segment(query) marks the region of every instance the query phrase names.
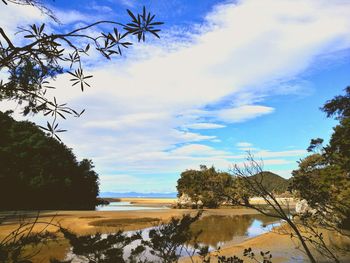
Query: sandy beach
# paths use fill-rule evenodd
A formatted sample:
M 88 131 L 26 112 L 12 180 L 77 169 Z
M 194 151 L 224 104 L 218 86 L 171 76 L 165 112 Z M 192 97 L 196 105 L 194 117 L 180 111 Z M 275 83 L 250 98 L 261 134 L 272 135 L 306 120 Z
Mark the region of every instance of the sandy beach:
M 49 222 L 51 219 L 53 223 L 69 229 L 80 235 L 89 234 L 93 234 L 97 232 L 106 233 L 115 232 L 120 229 L 127 231 L 130 230 L 137 230 L 156 225 L 160 222 L 167 222 L 173 217 L 179 217 L 184 214 L 195 214 L 196 210 L 180 209 L 158 209 L 161 207 L 173 205 L 175 199 L 128 198 L 123 198 L 121 201 L 133 203 L 134 205 L 151 206 L 155 208 L 148 210 L 124 211 L 44 211 L 40 213 L 39 218 L 41 222 Z M 275 262 L 288 262 L 288 259 L 294 258 L 296 262 L 304 257 L 303 253 L 298 248 L 298 244 L 292 241 L 288 235 L 282 235 L 280 231 L 273 231 L 244 241 L 238 244 L 227 245 L 218 252 L 213 252 L 212 256 L 219 255 L 233 256 L 232 255 L 242 256 L 243 249 L 251 247 L 258 253 L 261 251 L 271 251 Z M 67 241 L 59 240 L 59 242 L 50 242 L 48 246 L 44 246 L 38 258 L 44 262 L 48 261 L 52 255 L 59 259 L 64 259 L 65 254 L 69 248 Z M 205 209 L 202 216 L 221 216 L 248 215 L 257 214 L 255 210 L 244 208 L 222 208 L 218 209 Z M 18 218 L 13 217 L 0 226 L 0 240 L 18 226 Z M 34 220 L 37 214 L 34 212 L 26 212 L 27 220 Z M 46 224 L 36 225 L 34 230 L 38 231 L 43 228 Z M 57 231 L 57 227 L 49 226 L 46 230 L 53 231 Z M 188 259 L 184 258 L 180 262 L 190 262 Z M 7 213 L 3 212 L 0 215 L 3 216 Z
M 196 210 L 178 209 L 159 209 L 159 208 L 173 203 L 176 199 L 141 199 L 125 198 L 120 201 L 130 202 L 136 205 L 151 206 L 155 209 L 147 210 L 125 211 L 44 211 L 40 212 L 39 219 L 40 222 L 51 222 L 69 229 L 80 235 L 93 234 L 97 232 L 104 233 L 108 233 L 115 232 L 119 230 L 137 230 L 153 226 L 163 222 L 167 222 L 173 217 L 180 217 L 184 214 L 190 214 L 194 215 L 198 212 Z M 50 242 L 41 249 L 40 253 L 34 258 L 39 262 L 49 262 L 50 258 L 54 257 L 62 261 L 69 249 L 69 245 L 67 241 L 63 239 L 59 239 L 56 241 Z M 239 215 L 256 214 L 256 212 L 250 209 L 241 208 L 233 209 L 228 208 L 226 209 L 208 209 L 204 211 L 203 216 L 216 215 Z M 1 240 L 19 226 L 18 216 L 13 216 L 12 218 L 8 218 L 5 223 L 0 226 L 0 240 Z M 54 226 L 48 226 L 45 224 L 37 224 L 33 231 L 39 231 L 45 227 L 49 231 L 55 232 L 58 228 Z M 26 221 L 31 220 L 35 220 L 38 212 L 23 212 L 18 214 L 25 215 Z M 0 217 L 7 215 L 13 215 L 13 212 L 0 212 Z
M 53 224 L 58 224 L 63 227 L 71 230 L 78 234 L 92 234 L 98 232 L 105 233 L 114 232 L 120 229 L 128 231 L 129 230 L 136 230 L 152 226 L 157 224 L 160 222 L 167 222 L 173 217 L 179 217 L 185 214 L 196 214 L 196 210 L 180 209 L 159 209 L 155 206 L 153 210 L 120 211 L 45 211 L 41 212 L 39 217 L 41 222 L 49 222 L 51 219 Z M 205 209 L 203 215 L 203 216 L 214 215 L 237 215 L 258 214 L 254 210 L 243 208 L 232 209 L 230 208 L 224 208 L 222 209 Z M 18 218 L 12 218 L 0 227 L 0 238 L 10 233 L 18 224 Z M 23 212 L 26 216 L 27 220 L 34 220 L 37 214 L 34 212 Z M 57 228 L 53 226 L 48 226 L 47 230 L 56 232 Z M 38 225 L 35 229 L 39 230 L 42 226 Z

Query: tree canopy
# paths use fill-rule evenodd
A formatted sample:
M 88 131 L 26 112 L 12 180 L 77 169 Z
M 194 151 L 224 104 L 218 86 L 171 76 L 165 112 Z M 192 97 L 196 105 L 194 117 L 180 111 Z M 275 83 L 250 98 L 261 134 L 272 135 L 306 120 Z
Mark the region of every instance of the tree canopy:
M 177 184 L 178 195 L 187 194 L 195 202 L 201 200 L 204 206 L 209 207 L 215 207 L 219 206 L 221 202 L 225 200 L 225 196 L 221 194 L 231 187 L 233 182 L 232 178 L 229 173 L 217 171 L 214 167 L 207 168 L 205 165 L 201 165 L 199 170 L 187 170 L 182 172 Z
M 230 173 L 217 171 L 214 167 L 207 168 L 205 165 L 201 165 L 199 170 L 187 170 L 181 173 L 180 177 L 177 183 L 178 197 L 185 193 L 191 198 L 193 202 L 202 201 L 204 206 L 209 207 L 216 207 L 226 200 L 228 195 L 232 194 L 232 191 L 236 191 L 240 188 L 239 192 L 244 195 L 242 192 L 244 187 L 238 178 L 234 178 Z M 273 173 L 266 171 L 250 176 L 250 180 L 262 181 L 263 184 L 267 191 L 274 192 L 278 194 L 288 191 L 289 181 Z
M 333 130 L 334 131 L 331 137 L 329 144 L 324 148 L 325 152 L 325 156 L 327 156 L 327 161 L 332 164 L 340 165 L 348 174 L 350 171 L 350 85 L 345 90 L 345 95 L 339 95 L 332 99 L 326 102 L 322 109 L 327 115 L 327 117 L 333 117 L 337 120 L 339 120 L 339 124 L 334 127 Z
M 99 190 L 97 173 L 93 171 L 93 163 L 89 160 L 85 159 L 79 162 L 76 158 L 71 149 L 67 148 L 64 144 L 50 137 L 41 130 L 34 124 L 27 121 L 18 122 L 11 117 L 4 113 L 0 112 L 0 194 L 0 209 L 5 210 L 28 209 L 94 209 Z
M 293 171 L 293 175 L 291 189 L 295 191 L 296 195 L 301 198 L 306 199 L 311 207 L 319 211 L 323 218 L 323 223 L 338 223 L 343 227 L 350 228 L 350 87 L 345 88 L 345 95 L 340 95 L 326 102 L 321 109 L 327 114 L 327 117 L 334 117 L 340 122 L 333 129 L 333 133 L 328 145 L 322 147 L 323 139 L 312 139 L 308 150 L 315 153 L 305 158 L 299 162 L 299 169 Z

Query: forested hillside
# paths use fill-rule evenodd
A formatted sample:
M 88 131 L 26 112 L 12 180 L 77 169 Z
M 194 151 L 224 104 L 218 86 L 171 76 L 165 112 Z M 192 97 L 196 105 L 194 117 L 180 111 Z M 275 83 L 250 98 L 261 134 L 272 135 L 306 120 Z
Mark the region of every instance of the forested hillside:
M 261 181 L 263 185 L 268 191 L 273 192 L 277 194 L 283 193 L 287 191 L 290 181 L 274 173 L 267 171 L 265 171 L 254 176 L 252 177 L 258 181 Z

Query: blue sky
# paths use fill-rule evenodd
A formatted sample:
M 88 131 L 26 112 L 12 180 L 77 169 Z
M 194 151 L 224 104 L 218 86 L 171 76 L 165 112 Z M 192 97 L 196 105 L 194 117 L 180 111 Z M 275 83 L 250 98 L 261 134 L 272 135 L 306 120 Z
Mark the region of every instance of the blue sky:
M 311 138 L 320 137 L 328 139 L 336 122 L 327 118 L 319 109 L 325 101 L 341 93 L 350 82 L 350 1 L 338 0 L 331 1 L 315 0 L 263 0 L 222 1 L 196 0 L 142 1 L 120 0 L 90 1 L 61 1 L 49 2 L 64 25 L 57 26 L 34 9 L 16 8 L 16 16 L 11 12 L 1 14 L 0 23 L 10 32 L 15 32 L 15 26 L 36 22 L 44 21 L 57 30 L 66 30 L 101 19 L 115 19 L 127 22 L 126 8 L 138 11 L 144 5 L 157 15 L 158 19 L 164 22 L 160 40 L 150 38 L 146 43 L 134 45 L 122 58 L 106 61 L 93 53 L 85 63 L 87 68 L 94 76 L 92 81 L 93 87 L 82 94 L 79 90 L 70 87 L 66 76 L 58 77 L 56 85 L 63 87 L 54 94 L 62 101 L 67 101 L 74 107 L 86 109 L 86 114 L 78 119 L 69 119 L 61 124 L 70 131 L 62 136 L 64 142 L 73 149 L 79 158 L 92 158 L 101 179 L 101 191 L 175 192 L 176 181 L 183 170 L 197 168 L 200 164 L 213 165 L 226 172 L 233 163 L 242 163 L 248 149 L 255 157 L 263 159 L 265 168 L 288 178 L 291 171 L 297 167 L 297 161 L 307 155 L 306 149 Z M 46 120 L 40 116 L 36 116 L 30 119 L 40 124 Z

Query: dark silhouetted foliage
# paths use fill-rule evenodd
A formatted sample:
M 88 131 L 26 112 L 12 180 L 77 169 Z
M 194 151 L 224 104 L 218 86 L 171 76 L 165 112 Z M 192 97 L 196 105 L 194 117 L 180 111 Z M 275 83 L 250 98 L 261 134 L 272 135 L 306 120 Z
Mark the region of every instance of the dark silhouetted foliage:
M 94 235 L 78 236 L 72 232 L 65 229 L 60 229 L 63 233 L 65 238 L 69 241 L 72 247 L 72 251 L 74 255 L 84 262 L 97 263 L 112 263 L 119 262 L 121 263 L 128 262 L 124 260 L 124 248 L 131 243 L 136 240 L 143 239 L 140 233 L 128 236 L 121 231 L 113 234 L 107 234 L 105 237 L 98 233 Z M 132 259 L 136 252 L 129 258 Z M 52 262 L 60 262 L 56 260 Z
M 50 241 L 55 241 L 57 237 L 55 233 L 46 231 L 48 226 L 58 226 L 52 223 L 53 217 L 50 222 L 43 222 L 39 220 L 39 212 L 33 220 L 27 220 L 27 218 L 19 216 L 20 219 L 17 226 L 11 231 L 0 240 L 0 263 L 32 263 L 31 259 L 41 251 L 41 247 L 46 244 Z M 12 215 L 0 218 L 0 226 L 9 218 L 16 217 L 16 213 Z M 32 230 L 36 228 L 35 232 Z
M 69 241 L 72 247 L 73 257 L 67 261 L 61 261 L 53 259 L 50 263 L 57 263 L 72 262 L 72 260 L 93 263 L 155 263 L 174 263 L 179 262 L 180 258 L 185 256 L 189 257 L 192 262 L 200 262 L 207 263 L 211 262 L 226 263 L 242 263 L 245 261 L 235 256 L 229 257 L 221 256 L 217 257 L 210 254 L 208 246 L 201 246 L 197 240 L 199 232 L 193 232 L 191 226 L 201 218 L 201 211 L 194 216 L 184 215 L 180 218 L 171 218 L 170 222 L 161 224 L 150 230 L 148 236 L 143 236 L 141 231 L 135 233 L 130 235 L 127 235 L 120 231 L 114 234 L 103 235 L 99 234 L 82 236 L 78 236 L 71 232 L 61 228 L 61 230 Z M 243 256 L 260 263 L 271 263 L 272 256 L 269 251 L 265 252 L 261 252 L 257 255 L 253 252 L 251 248 L 244 249 Z M 138 242 L 126 254 L 126 246 L 130 245 L 134 242 Z
M 122 50 L 127 48 L 133 44 L 128 36 L 135 35 L 139 42 L 145 40 L 148 33 L 159 38 L 159 26 L 164 23 L 155 21 L 155 15 L 147 12 L 145 6 L 140 14 L 135 14 L 127 9 L 131 21 L 127 23 L 105 20 L 78 27 L 68 32 L 52 32 L 52 28 L 42 24 L 38 25 L 34 24 L 19 30 L 17 37 L 22 37 L 22 41 L 16 41 L 0 26 L 0 71 L 2 76 L 0 80 L 0 101 L 5 99 L 15 101 L 22 106 L 24 115 L 42 112 L 45 116 L 52 116 L 52 121 L 42 128 L 58 139 L 58 133 L 65 131 L 58 127 L 58 118 L 64 118 L 68 113 L 78 118 L 84 111 L 77 111 L 63 103 L 58 103 L 56 98 L 52 99 L 47 94 L 47 90 L 56 88 L 52 82 L 59 74 L 68 73 L 71 77 L 72 86 L 78 86 L 83 92 L 86 87 L 90 87 L 89 81 L 92 76 L 85 73 L 84 68 L 84 60 L 92 49 L 97 50 L 104 58 L 109 59 L 117 55 L 122 55 Z M 8 4 L 30 5 L 39 8 L 42 12 L 58 22 L 53 12 L 40 1 L 36 0 L 2 0 L 0 8 L 6 10 Z M 99 34 L 92 33 L 100 30 Z
M 5 210 L 28 209 L 94 209 L 99 190 L 98 185 L 98 175 L 93 170 L 93 165 L 91 161 L 85 159 L 80 162 L 77 161 L 73 152 L 62 143 L 48 136 L 36 126 L 32 123 L 25 121 L 18 122 L 9 116 L 0 112 L 0 209 Z
M 327 117 L 335 117 L 336 120 L 339 120 L 339 124 L 333 128 L 334 131 L 331 137 L 329 144 L 324 148 L 325 152 L 325 155 L 330 164 L 335 164 L 340 166 L 350 175 L 350 86 L 345 89 L 345 95 L 340 95 L 326 102 L 322 109 L 327 115 Z
M 143 240 L 142 245 L 150 249 L 150 253 L 158 258 L 162 259 L 163 263 L 177 262 L 182 255 L 182 252 L 186 252 L 188 256 L 193 256 L 196 252 L 199 244 L 195 243 L 193 252 L 189 250 L 188 247 L 190 245 L 190 241 L 195 240 L 200 232 L 195 233 L 191 230 L 191 226 L 194 222 L 198 220 L 202 213 L 198 213 L 196 216 L 192 217 L 189 215 L 184 215 L 181 219 L 177 218 L 172 218 L 170 222 L 166 224 L 160 224 L 157 228 L 153 229 L 149 232 L 149 240 Z

